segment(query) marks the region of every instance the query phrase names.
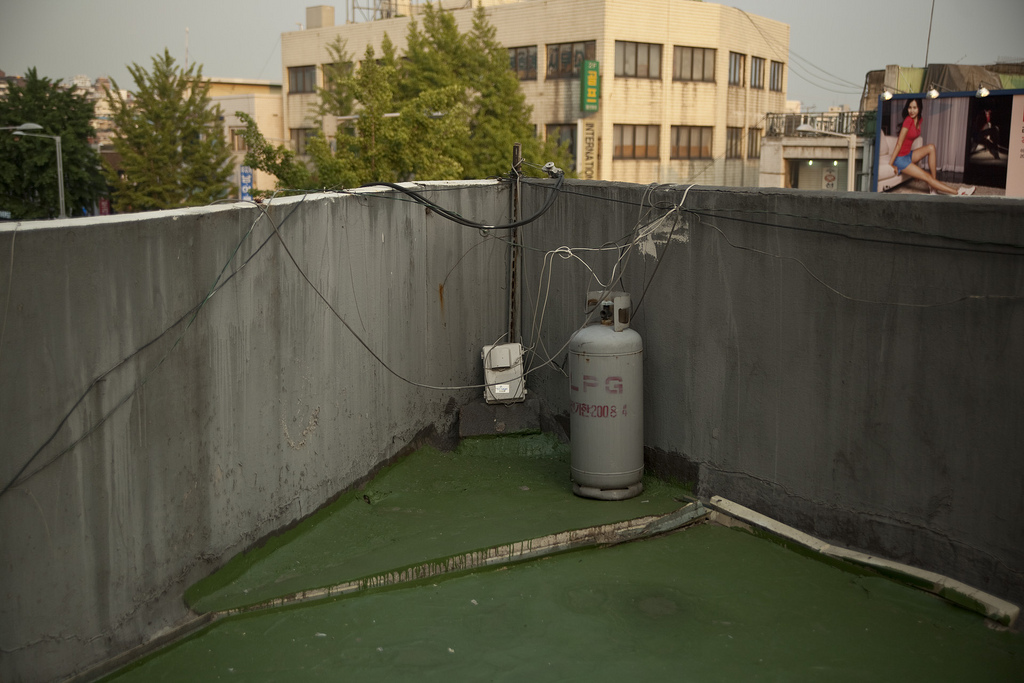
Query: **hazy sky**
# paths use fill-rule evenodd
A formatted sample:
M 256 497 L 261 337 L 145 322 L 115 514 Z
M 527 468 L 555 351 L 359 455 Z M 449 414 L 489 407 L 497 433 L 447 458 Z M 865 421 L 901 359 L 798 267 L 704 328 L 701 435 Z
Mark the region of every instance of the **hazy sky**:
M 125 66 L 133 62 L 149 67 L 151 57 L 167 48 L 179 62 L 184 62 L 187 27 L 190 61 L 203 64 L 206 76 L 281 80 L 280 35 L 305 21 L 305 6 L 330 3 L 323 0 L 249 0 L 243 3 L 218 0 L 0 0 L 0 71 L 20 75 L 33 65 L 43 77 L 68 79 L 77 74 L 113 77 L 123 89 L 134 87 Z M 815 0 L 733 0 L 720 3 L 787 23 L 791 26 L 789 99 L 802 100 L 805 109 L 822 110 L 837 103 L 857 107 L 866 72 L 892 64 L 924 66 L 927 49 L 929 63 L 987 64 L 1001 57 L 1024 59 L 1024 3 L 1020 0 L 934 0 L 934 17 L 929 48 L 928 29 L 933 0 L 852 0 L 840 3 Z M 335 2 L 337 23 L 344 22 L 349 1 Z M 639 12 L 645 0 L 635 0 Z

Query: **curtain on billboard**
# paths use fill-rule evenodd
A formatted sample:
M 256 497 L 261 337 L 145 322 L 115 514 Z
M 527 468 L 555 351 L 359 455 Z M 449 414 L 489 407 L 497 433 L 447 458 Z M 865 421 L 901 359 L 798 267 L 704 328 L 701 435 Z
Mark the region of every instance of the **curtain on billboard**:
M 923 128 L 923 135 L 925 142 L 935 144 L 937 151 L 937 166 L 939 171 L 963 174 L 965 167 L 966 150 L 963 137 L 969 128 L 969 97 L 948 97 L 934 100 L 925 100 Z

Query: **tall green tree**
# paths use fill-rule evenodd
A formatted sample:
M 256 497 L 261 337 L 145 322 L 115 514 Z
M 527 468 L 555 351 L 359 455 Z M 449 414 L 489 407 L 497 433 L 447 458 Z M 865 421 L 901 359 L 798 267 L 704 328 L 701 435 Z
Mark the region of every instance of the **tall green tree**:
M 352 84 L 352 89 L 360 105 L 358 122 L 356 127 L 357 135 L 349 147 L 355 149 L 367 176 L 372 179 L 392 181 L 398 175 L 401 164 L 401 151 L 398 145 L 399 132 L 402 122 L 396 117 L 384 116 L 395 111 L 395 93 L 398 75 L 393 67 L 387 63 L 387 56 L 378 63 L 372 46 L 368 44 L 364 57 Z
M 105 172 L 113 191 L 114 206 L 119 211 L 142 211 L 208 204 L 229 195 L 230 152 L 220 124 L 221 114 L 219 106 L 210 106 L 209 83 L 202 78 L 202 67 L 194 64 L 185 69 L 180 68 L 165 48 L 164 54 L 153 57 L 151 72 L 133 63 L 128 69 L 135 83 L 132 102 L 124 99 L 116 83 L 107 95 L 117 132 L 113 147 L 120 156 L 120 168 L 106 165 Z
M 410 22 L 406 52 L 401 64 L 399 99 L 405 99 L 435 88 L 456 86 L 460 92 L 457 101 L 466 109 L 469 134 L 466 138 L 451 141 L 459 147 L 448 152 L 461 161 L 464 178 L 481 178 L 508 173 L 513 143 L 522 142 L 524 159 L 540 164 L 550 160 L 569 173 L 572 161 L 566 150 L 560 149 L 556 143 L 545 143 L 535 136 L 531 119 L 532 109 L 527 103 L 516 76 L 510 69 L 507 49 L 496 39 L 496 28 L 488 21 L 486 9 L 478 5 L 474 13 L 472 30 L 465 34 L 460 32 L 452 13 L 427 3 L 423 9 L 422 29 L 414 22 Z
M 425 91 L 453 86 L 457 86 L 466 90 L 468 71 L 473 61 L 470 45 L 466 35 L 460 32 L 452 14 L 429 3 L 423 6 L 423 28 L 414 20 L 410 22 L 407 35 L 406 48 L 401 65 L 400 89 L 396 96 L 403 101 L 407 101 Z
M 91 212 L 96 199 L 104 193 L 105 185 L 101 172 L 99 157 L 89 144 L 89 139 L 95 135 L 91 122 L 94 115 L 92 104 L 81 91 L 65 87 L 60 80 L 54 81 L 39 76 L 35 67 L 27 71 L 23 87 L 13 83 L 6 95 L 0 98 L 0 127 L 15 127 L 27 122 L 43 126 L 39 134 L 60 136 L 66 211 L 69 216 L 82 215 L 83 210 Z M 12 218 L 22 220 L 53 218 L 59 216 L 59 190 L 55 140 L 28 136 L 15 136 L 8 130 L 0 132 L 0 210 L 11 211 Z
M 244 135 L 248 149 L 245 163 L 276 175 L 282 187 L 295 188 L 353 187 L 376 181 L 398 182 L 414 179 L 455 179 L 463 176 L 463 167 L 459 157 L 468 137 L 468 114 L 461 102 L 462 89 L 455 85 L 422 91 L 404 103 L 395 97 L 399 87 L 398 60 L 390 40 L 385 36 L 382 46 L 383 55 L 378 58 L 372 46 L 368 46 L 358 69 L 346 75 L 342 72 L 329 87 L 332 93 L 346 93 L 352 98 L 358 117 L 352 126 L 338 129 L 333 151 L 324 134 L 313 137 L 306 144 L 313 170 L 307 170 L 301 160 L 283 146 L 274 147 L 267 142 L 249 118 Z M 322 116 L 335 115 L 330 109 L 321 107 Z
M 235 114 L 246 124 L 242 134 L 247 150 L 244 163 L 252 168 L 262 170 L 275 176 L 278 180 L 278 187 L 289 189 L 312 189 L 320 186 L 314 176 L 306 165 L 296 157 L 295 152 L 282 145 L 274 145 L 267 141 L 260 131 L 256 122 L 249 114 L 240 111 Z
M 406 51 L 400 60 L 387 34 L 383 38 L 380 58 L 369 45 L 357 69 L 340 41 L 327 46 L 335 63 L 324 72 L 328 83 L 320 92 L 320 103 L 315 111 L 321 126 L 330 117 L 358 115 L 353 125 L 339 125 L 333 151 L 324 134 L 311 139 L 306 147 L 313 167 L 306 178 L 312 187 L 350 186 L 376 181 L 432 180 L 486 177 L 508 173 L 513 143 L 522 142 L 525 159 L 540 164 L 551 160 L 568 172 L 572 163 L 565 150 L 538 140 L 519 81 L 509 68 L 508 52 L 498 41 L 482 7 L 475 12 L 473 31 L 461 34 L 451 13 L 425 4 L 421 26 L 410 21 Z M 276 174 L 286 187 L 300 187 L 283 179 L 303 180 L 302 162 L 282 146 L 269 145 L 252 123 L 246 133 L 248 165 Z
M 350 55 L 346 49 L 346 41 L 339 36 L 331 43 L 327 44 L 327 50 L 333 61 L 324 65 L 324 74 L 325 88 L 315 88 L 320 100 L 316 110 L 322 126 L 322 119 L 327 116 L 347 116 L 352 114 L 354 107 L 354 96 L 349 85 L 355 66 Z
M 508 50 L 496 39 L 496 30 L 489 21 L 483 6 L 478 6 L 474 14 L 473 27 L 467 38 L 468 63 L 465 72 L 465 79 L 470 92 L 472 117 L 470 123 L 469 155 L 464 170 L 467 178 L 481 178 L 503 174 L 508 171 L 512 146 L 517 142 L 522 144 L 523 158 L 539 165 L 551 160 L 568 174 L 573 162 L 567 151 L 551 141 L 541 141 L 534 133 L 534 127 L 531 121 L 532 107 L 528 105 L 517 77 L 509 67 Z

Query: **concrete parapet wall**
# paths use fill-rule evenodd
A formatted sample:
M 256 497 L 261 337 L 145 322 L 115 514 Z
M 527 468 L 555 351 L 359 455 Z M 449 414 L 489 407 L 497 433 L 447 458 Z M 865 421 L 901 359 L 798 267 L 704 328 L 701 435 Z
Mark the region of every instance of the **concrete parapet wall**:
M 505 330 L 506 249 L 502 243 L 441 219 L 389 190 L 364 197 L 332 195 L 274 200 L 263 218 L 258 208 L 242 205 L 61 222 L 27 223 L 0 227 L 0 302 L 10 299 L 0 359 L 0 487 L 19 479 L 0 498 L 0 680 L 38 681 L 62 678 L 146 641 L 186 620 L 183 589 L 254 541 L 311 512 L 409 443 L 424 428 L 454 418 L 449 401 L 466 402 L 476 391 L 440 392 L 417 388 L 394 377 L 363 348 L 306 283 L 274 235 L 272 218 L 304 272 L 358 335 L 399 374 L 416 382 L 449 386 L 480 382 L 479 350 Z M 463 215 L 487 221 L 507 221 L 510 194 L 493 182 L 484 187 L 440 185 L 428 194 Z M 482 300 L 481 291 L 493 294 L 497 306 Z
M 267 534 L 311 512 L 403 448 L 427 426 L 446 424 L 452 407 L 478 397 L 478 390 L 438 391 L 414 387 L 392 375 L 362 347 L 307 283 L 273 234 L 271 217 L 304 272 L 356 334 L 401 376 L 432 386 L 478 384 L 481 347 L 498 342 L 507 325 L 507 252 L 502 233 L 464 229 L 388 192 L 364 196 L 321 195 L 272 201 L 265 218 L 257 208 L 236 206 L 0 227 L 0 302 L 6 303 L 0 359 L 0 487 L 16 482 L 0 496 L 0 679 L 34 681 L 66 677 L 152 639 L 188 620 L 183 588 Z M 825 540 L 943 574 L 1018 604 L 1024 603 L 1024 353 L 1024 262 L 1023 201 L 1007 199 L 887 196 L 567 181 L 551 211 L 524 229 L 523 340 L 538 355 L 526 386 L 556 412 L 569 413 L 564 344 L 583 321 L 586 292 L 601 288 L 589 269 L 562 249 L 547 280 L 544 253 L 568 245 L 606 285 L 636 226 L 665 215 L 614 272 L 638 309 L 633 324 L 645 340 L 645 443 L 663 472 L 690 474 L 702 496 L 720 495 Z M 487 182 L 431 185 L 432 199 L 469 218 L 500 223 L 510 215 L 507 185 Z M 552 181 L 531 181 L 523 188 L 525 216 L 541 207 Z
M 651 282 L 633 324 L 645 340 L 645 443 L 663 469 L 693 474 L 701 496 L 722 495 L 821 538 L 950 576 L 1018 604 L 1024 603 L 1024 376 L 1024 201 L 1005 199 L 847 195 L 780 190 L 692 189 L 683 201 L 685 188 L 573 182 L 549 214 L 528 232 L 527 244 L 543 251 L 565 245 L 594 248 L 623 243 L 640 218 L 644 223 L 683 202 L 670 244 L 671 221 L 662 226 L 632 255 L 619 288 L 631 292 L 635 306 Z M 601 288 L 578 261 L 556 266 L 541 339 L 561 365 L 566 351 L 554 352 L 583 320 L 586 291 Z M 568 414 L 568 380 L 557 371 L 537 371 L 530 387 Z M 611 276 L 613 253 L 578 252 L 606 283 Z M 527 257 L 528 288 L 535 297 L 542 259 Z

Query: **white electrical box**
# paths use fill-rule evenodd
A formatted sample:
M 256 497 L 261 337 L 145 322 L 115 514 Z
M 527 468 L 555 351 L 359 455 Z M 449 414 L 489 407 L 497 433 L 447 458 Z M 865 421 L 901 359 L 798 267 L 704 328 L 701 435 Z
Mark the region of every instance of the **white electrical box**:
M 523 374 L 523 346 L 518 343 L 484 346 L 481 355 L 483 362 L 485 383 L 484 394 L 485 401 L 490 404 L 497 403 L 510 403 L 524 401 L 526 392 Z

